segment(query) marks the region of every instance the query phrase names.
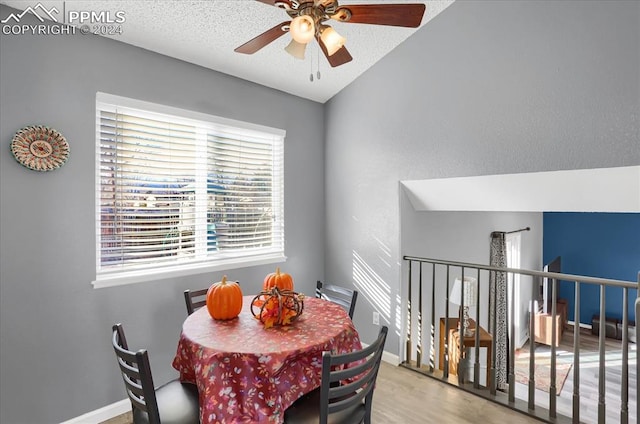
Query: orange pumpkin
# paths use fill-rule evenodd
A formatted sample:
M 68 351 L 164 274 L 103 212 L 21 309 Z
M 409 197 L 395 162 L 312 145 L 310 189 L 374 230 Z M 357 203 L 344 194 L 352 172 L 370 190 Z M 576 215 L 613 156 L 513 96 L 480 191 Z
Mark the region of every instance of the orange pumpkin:
M 235 318 L 240 314 L 243 304 L 243 294 L 239 285 L 237 282 L 227 281 L 227 277 L 223 276 L 222 280 L 211 285 L 207 292 L 206 301 L 206 306 L 211 317 L 217 320 L 227 320 Z
M 272 273 L 266 276 L 263 283 L 263 291 L 270 291 L 274 286 L 281 290 L 288 290 L 293 291 L 294 285 L 293 279 L 290 274 L 285 273 L 281 273 L 279 267 L 277 267 L 275 273 Z

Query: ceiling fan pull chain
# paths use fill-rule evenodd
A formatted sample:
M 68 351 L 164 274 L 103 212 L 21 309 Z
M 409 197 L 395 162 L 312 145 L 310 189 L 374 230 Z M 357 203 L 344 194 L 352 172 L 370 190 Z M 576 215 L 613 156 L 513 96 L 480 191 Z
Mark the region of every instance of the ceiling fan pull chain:
M 320 55 L 320 50 L 317 46 L 316 48 L 317 56 L 317 79 L 320 80 L 321 76 L 320 69 L 319 71 Z
M 311 69 L 309 80 L 310 78 L 310 82 L 312 82 L 314 81 L 313 72 L 313 55 L 311 54 L 309 55 L 310 59 L 310 71 Z

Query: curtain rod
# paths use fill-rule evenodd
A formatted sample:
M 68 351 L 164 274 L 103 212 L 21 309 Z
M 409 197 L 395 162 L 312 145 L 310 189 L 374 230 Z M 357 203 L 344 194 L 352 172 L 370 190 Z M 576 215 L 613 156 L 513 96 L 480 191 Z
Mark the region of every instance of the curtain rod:
M 526 227 L 524 228 L 512 231 L 507 232 L 499 231 L 495 231 L 491 233 L 491 237 L 494 237 L 500 234 L 509 234 L 526 231 L 530 231 L 530 227 Z

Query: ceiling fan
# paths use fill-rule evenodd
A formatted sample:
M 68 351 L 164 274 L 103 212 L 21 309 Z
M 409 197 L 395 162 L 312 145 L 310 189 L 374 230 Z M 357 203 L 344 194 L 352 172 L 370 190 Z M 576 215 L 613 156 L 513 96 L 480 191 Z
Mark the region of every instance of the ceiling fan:
M 288 53 L 297 58 L 303 59 L 306 45 L 315 38 L 331 66 L 336 67 L 352 61 L 352 57 L 344 45 L 346 39 L 341 36 L 330 26 L 325 23 L 330 20 L 347 23 L 354 23 L 384 25 L 416 28 L 420 25 L 425 9 L 425 5 L 420 3 L 400 4 L 369 4 L 340 6 L 336 0 L 255 0 L 263 3 L 284 9 L 291 19 L 277 25 L 238 47 L 233 51 L 251 55 L 288 32 L 292 34 L 292 40 L 285 49 Z

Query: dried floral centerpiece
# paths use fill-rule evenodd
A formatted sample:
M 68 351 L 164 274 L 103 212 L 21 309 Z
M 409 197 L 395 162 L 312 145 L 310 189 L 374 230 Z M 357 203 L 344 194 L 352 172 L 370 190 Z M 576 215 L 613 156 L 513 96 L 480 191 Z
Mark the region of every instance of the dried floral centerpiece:
M 265 290 L 256 295 L 251 304 L 251 311 L 254 317 L 262 322 L 266 330 L 276 325 L 289 325 L 302 314 L 304 303 L 304 294 L 297 293 L 290 290 L 282 290 L 277 287 L 274 287 L 269 290 Z

